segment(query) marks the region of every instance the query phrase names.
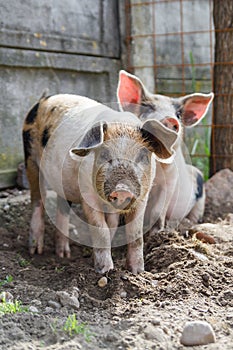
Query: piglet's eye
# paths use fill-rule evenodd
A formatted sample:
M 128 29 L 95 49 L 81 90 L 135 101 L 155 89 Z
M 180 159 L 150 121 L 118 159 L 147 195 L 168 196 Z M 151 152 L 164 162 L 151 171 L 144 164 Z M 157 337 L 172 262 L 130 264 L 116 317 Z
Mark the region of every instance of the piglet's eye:
M 111 159 L 110 154 L 108 150 L 102 150 L 100 154 L 100 161 L 104 162 L 105 161 L 110 161 Z
M 136 163 L 141 163 L 148 164 L 149 162 L 149 151 L 145 148 L 144 148 L 140 150 L 138 156 L 136 158 Z
M 176 113 L 176 117 L 179 119 L 181 119 L 181 111 L 177 111 Z

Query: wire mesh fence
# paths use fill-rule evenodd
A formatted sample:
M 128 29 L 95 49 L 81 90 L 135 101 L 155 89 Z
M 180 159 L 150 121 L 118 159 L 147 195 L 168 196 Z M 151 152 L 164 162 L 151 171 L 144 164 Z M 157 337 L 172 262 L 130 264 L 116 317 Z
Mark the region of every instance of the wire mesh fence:
M 218 65 L 228 65 L 232 68 L 233 60 L 225 62 L 215 62 L 215 43 L 216 33 L 227 31 L 233 33 L 232 25 L 225 28 L 214 28 L 213 9 L 214 5 L 213 0 L 156 0 L 152 1 L 127 0 L 126 5 L 126 33 L 127 55 L 127 69 L 141 78 L 152 92 L 176 97 L 196 92 L 206 93 L 214 90 L 214 68 Z M 215 146 L 216 138 L 212 135 L 217 130 L 226 129 L 232 132 L 232 123 L 216 124 L 214 116 L 215 109 L 211 108 L 208 114 L 199 125 L 192 129 L 185 129 L 185 141 L 192 159 L 192 163 L 203 171 L 205 178 L 209 176 L 210 169 L 209 164 L 212 157 L 212 173 L 217 172 L 216 159 L 223 157 L 233 157 L 233 154 L 218 154 Z M 232 95 L 231 91 L 224 92 L 219 90 L 215 94 L 215 100 Z

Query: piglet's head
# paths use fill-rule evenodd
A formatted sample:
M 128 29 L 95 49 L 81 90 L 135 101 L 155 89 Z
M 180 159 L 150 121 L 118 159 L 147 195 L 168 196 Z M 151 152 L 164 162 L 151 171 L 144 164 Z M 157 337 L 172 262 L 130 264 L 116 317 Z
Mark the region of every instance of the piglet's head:
M 154 120 L 148 120 L 140 125 L 134 125 L 118 123 L 97 122 L 84 136 L 82 140 L 78 146 L 70 150 L 70 154 L 73 159 L 87 156 L 94 153 L 94 161 L 92 177 L 93 181 L 93 186 L 96 192 L 102 200 L 115 210 L 122 212 L 128 211 L 135 207 L 138 202 L 145 199 L 150 189 L 155 173 L 155 166 L 156 162 L 152 161 L 153 156 L 160 162 L 167 163 L 172 163 L 174 156 L 173 146 L 177 138 L 177 134 L 158 121 Z
M 177 98 L 171 98 L 167 96 L 150 93 L 139 78 L 123 70 L 119 74 L 119 79 L 117 93 L 118 102 L 119 102 L 121 110 L 130 111 L 136 114 L 141 120 L 154 119 L 161 121 L 166 126 L 180 135 L 182 126 L 188 127 L 192 127 L 198 124 L 204 118 L 213 99 L 214 95 L 213 93 L 206 94 L 196 93 Z

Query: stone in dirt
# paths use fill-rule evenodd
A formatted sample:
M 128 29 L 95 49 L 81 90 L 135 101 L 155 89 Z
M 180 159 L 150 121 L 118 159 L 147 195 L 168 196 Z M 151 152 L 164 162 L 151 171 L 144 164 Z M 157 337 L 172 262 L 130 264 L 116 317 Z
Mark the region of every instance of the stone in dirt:
M 159 327 L 155 327 L 154 325 L 150 324 L 148 324 L 145 328 L 143 332 L 144 332 L 145 338 L 149 340 L 154 340 L 160 343 L 166 342 L 166 337 L 164 331 Z
M 78 296 L 77 292 L 73 292 L 72 294 L 67 293 L 69 292 L 63 291 L 58 291 L 57 294 L 58 298 L 59 297 L 61 305 L 64 306 L 68 306 L 76 310 L 78 310 L 80 306 L 79 299 L 78 301 Z
M 233 172 L 229 169 L 223 169 L 218 172 L 211 177 L 205 184 L 206 192 L 206 214 L 213 214 L 214 212 L 215 220 L 218 216 L 222 217 L 225 214 L 229 213 L 233 213 L 233 191 L 231 190 L 233 187 Z
M 107 278 L 104 276 L 102 277 L 98 280 L 98 286 L 102 288 L 106 286 L 108 282 Z
M 180 341 L 183 345 L 190 346 L 200 345 L 204 345 L 212 343 L 215 343 L 216 339 L 215 338 L 215 334 L 211 326 L 208 322 L 204 321 L 190 321 L 192 322 L 187 322 L 184 327 Z
M 0 302 L 13 302 L 13 298 L 14 299 L 12 294 L 10 292 L 4 291 L 0 293 Z

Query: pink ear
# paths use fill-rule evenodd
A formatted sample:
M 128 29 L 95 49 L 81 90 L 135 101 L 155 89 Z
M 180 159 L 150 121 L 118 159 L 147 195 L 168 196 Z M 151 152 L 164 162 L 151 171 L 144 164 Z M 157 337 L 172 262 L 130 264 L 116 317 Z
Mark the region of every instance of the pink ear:
M 141 103 L 141 99 L 142 91 L 140 84 L 134 77 L 127 74 L 123 71 L 121 71 L 120 74 L 118 86 L 118 91 L 117 93 L 120 104 L 124 107 L 124 105 L 133 104 L 139 104 Z
M 178 133 L 179 133 L 180 129 L 180 125 L 177 119 L 169 117 L 165 117 L 162 121 L 161 119 L 162 124 L 163 124 L 168 128 Z
M 209 93 L 211 94 L 196 94 L 190 95 L 187 99 L 187 95 L 184 101 L 184 104 L 182 116 L 182 122 L 184 126 L 188 126 L 190 127 L 195 125 L 198 124 L 208 111 L 208 108 L 213 98 L 213 93 Z

